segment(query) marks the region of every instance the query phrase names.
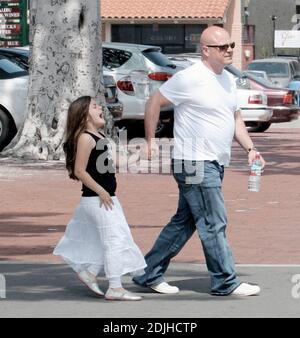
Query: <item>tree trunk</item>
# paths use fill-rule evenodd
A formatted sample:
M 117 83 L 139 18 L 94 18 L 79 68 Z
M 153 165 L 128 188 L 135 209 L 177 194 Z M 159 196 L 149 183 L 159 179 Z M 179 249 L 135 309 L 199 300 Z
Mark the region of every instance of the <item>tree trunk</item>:
M 27 105 L 27 119 L 15 138 L 2 155 L 30 159 L 38 159 L 45 160 L 60 159 L 63 153 L 62 146 L 68 106 L 76 98 L 83 95 L 89 95 L 96 98 L 105 108 L 105 114 L 107 121 L 107 128 L 110 132 L 113 127 L 112 117 L 105 105 L 102 69 L 102 63 L 100 9 L 99 0 L 31 0 L 31 20 L 32 54 L 30 62 L 30 72 Z

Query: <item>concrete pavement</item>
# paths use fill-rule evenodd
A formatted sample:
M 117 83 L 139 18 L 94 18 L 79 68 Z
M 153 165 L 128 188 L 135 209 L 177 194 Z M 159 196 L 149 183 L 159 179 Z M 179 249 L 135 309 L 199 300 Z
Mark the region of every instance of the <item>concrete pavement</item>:
M 283 129 L 290 128 L 300 128 L 300 119 L 298 118 L 299 119 L 290 122 L 280 123 L 273 123 L 270 128 L 270 129 L 275 128 L 285 128 Z
M 63 317 L 120 318 L 199 318 L 212 317 L 216 318 L 245 317 L 274 317 L 278 318 L 291 317 L 299 317 L 300 293 L 300 266 L 248 266 L 242 265 L 237 267 L 241 280 L 259 283 L 262 289 L 261 296 L 241 298 L 231 296 L 217 297 L 209 295 L 210 281 L 204 265 L 175 263 L 171 265 L 166 276 L 167 280 L 181 289 L 181 293 L 174 295 L 161 295 L 153 292 L 149 289 L 138 287 L 131 283 L 129 277 L 124 278 L 125 286 L 132 291 L 141 293 L 144 298 L 141 302 L 110 302 L 103 299 L 94 297 L 85 286 L 78 281 L 74 273 L 64 265 L 56 264 L 11 263 L 1 262 L 0 269 L 6 279 L 7 289 L 7 299 L 0 299 L 0 317 L 4 318 L 9 317 L 49 317 L 58 318 Z M 100 278 L 100 284 L 104 290 L 107 284 Z

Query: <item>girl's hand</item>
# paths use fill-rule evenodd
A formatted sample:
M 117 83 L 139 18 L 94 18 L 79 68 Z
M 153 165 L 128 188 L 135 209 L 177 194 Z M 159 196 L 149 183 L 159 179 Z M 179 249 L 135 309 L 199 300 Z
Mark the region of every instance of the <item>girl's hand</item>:
M 105 206 L 106 210 L 112 210 L 114 204 L 112 199 L 108 192 L 103 189 L 103 191 L 99 192 L 100 204 L 100 206 L 101 208 L 103 204 Z

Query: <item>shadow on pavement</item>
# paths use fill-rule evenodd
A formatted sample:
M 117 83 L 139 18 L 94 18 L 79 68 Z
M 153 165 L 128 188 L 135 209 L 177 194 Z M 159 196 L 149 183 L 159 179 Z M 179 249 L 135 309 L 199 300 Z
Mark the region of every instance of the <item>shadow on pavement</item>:
M 267 165 L 264 175 L 275 175 L 280 174 L 299 175 L 300 173 L 299 155 L 300 149 L 299 136 L 294 133 L 281 133 L 283 134 L 269 132 L 268 133 L 252 135 L 254 143 L 265 158 Z M 248 175 L 247 156 L 243 150 L 234 142 L 232 150 L 232 157 L 230 165 L 230 168 L 235 169 L 240 169 L 245 171 L 245 175 Z M 276 139 L 273 135 L 272 141 L 270 138 L 273 134 L 277 135 Z
M 28 301 L 32 302 L 49 300 L 70 301 L 85 301 L 98 302 L 104 299 L 95 297 L 77 278 L 75 273 L 65 265 L 55 264 L 30 264 L 8 263 L 0 263 L 0 273 L 5 276 L 7 288 L 7 298 L 11 301 Z M 223 299 L 227 297 L 216 297 L 210 295 L 210 279 L 207 273 L 202 271 L 197 272 L 187 269 L 176 268 L 168 270 L 167 279 L 171 284 L 179 287 L 181 291 L 178 295 L 162 295 L 155 292 L 148 288 L 141 287 L 131 282 L 131 277 L 127 276 L 123 278 L 125 287 L 131 291 L 141 293 L 145 296 L 143 300 L 166 300 L 173 301 L 193 299 L 214 300 Z M 99 284 L 102 289 L 106 291 L 108 284 L 103 277 L 99 277 Z

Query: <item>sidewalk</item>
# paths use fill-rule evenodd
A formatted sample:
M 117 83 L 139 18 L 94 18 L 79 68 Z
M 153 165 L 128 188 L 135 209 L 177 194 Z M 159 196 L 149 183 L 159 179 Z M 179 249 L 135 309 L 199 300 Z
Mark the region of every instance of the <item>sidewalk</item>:
M 222 297 L 210 296 L 209 291 L 210 281 L 204 266 L 192 264 L 171 264 L 167 274 L 167 279 L 180 288 L 181 292 L 175 295 L 164 295 L 152 293 L 150 289 L 141 288 L 132 284 L 129 277 L 125 277 L 125 287 L 132 291 L 141 293 L 143 300 L 139 302 L 110 302 L 103 299 L 94 297 L 77 279 L 72 271 L 64 266 L 57 264 L 46 264 L 0 263 L 0 269 L 4 272 L 7 282 L 7 299 L 0 299 L 0 317 L 9 317 L 36 318 L 45 317 L 58 318 L 62 317 L 119 318 L 200 318 L 211 317 L 216 318 L 247 317 L 258 318 L 271 317 L 276 318 L 299 317 L 299 298 L 293 298 L 293 294 L 300 296 L 299 287 L 291 282 L 292 275 L 300 273 L 300 267 L 257 267 L 237 266 L 238 272 L 241 279 L 249 281 L 257 281 L 262 287 L 262 292 L 260 296 L 241 298 L 230 296 Z M 100 279 L 100 284 L 103 288 L 107 284 Z
M 235 143 L 233 147 L 231 167 L 227 169 L 223 187 L 229 222 L 227 233 L 237 264 L 254 264 L 254 266 L 239 266 L 238 271 L 242 280 L 259 283 L 262 287 L 262 296 L 244 299 L 218 298 L 209 295 L 209 280 L 204 263 L 201 245 L 196 234 L 172 263 L 168 273 L 168 279 L 183 290 L 178 296 L 158 295 L 128 284 L 131 290 L 145 292 L 145 301 L 132 304 L 109 303 L 90 297 L 87 291 L 59 259 L 51 254 L 80 198 L 80 184 L 69 180 L 63 165 L 59 163 L 20 164 L 16 161 L 0 161 L 1 208 L 0 215 L 0 274 L 5 276 L 7 283 L 7 299 L 0 300 L 0 317 L 58 316 L 85 317 L 203 317 L 278 317 L 298 316 L 299 299 L 292 297 L 292 276 L 300 273 L 299 221 L 300 217 L 300 165 L 299 161 L 300 145 L 300 129 L 281 129 L 275 128 L 261 134 L 252 134 L 256 146 L 263 153 L 268 165 L 262 178 L 262 190 L 259 194 L 247 192 L 248 169 L 245 154 Z M 144 253 L 148 251 L 161 230 L 176 210 L 178 195 L 177 187 L 171 175 L 145 174 L 119 174 L 118 179 L 118 196 L 122 204 L 136 242 Z M 265 267 L 260 264 L 281 264 L 285 266 Z M 126 277 L 125 282 L 129 283 L 130 279 Z
M 228 234 L 237 264 L 300 264 L 300 248 L 299 244 L 300 232 L 299 224 L 300 214 L 300 196 L 299 192 L 300 180 L 300 165 L 299 161 L 300 145 L 300 129 L 275 129 L 261 134 L 253 134 L 254 142 L 264 155 L 268 163 L 262 179 L 262 188 L 260 193 L 248 193 L 247 188 L 248 170 L 245 153 L 234 143 L 231 166 L 226 170 L 223 188 L 228 215 Z M 0 182 L 1 186 L 0 205 L 0 260 L 47 262 L 62 262 L 52 255 L 53 248 L 61 237 L 70 218 L 80 198 L 80 184 L 68 179 L 63 164 L 47 163 L 20 165 L 13 162 L 0 162 Z M 120 174 L 118 178 L 118 196 L 122 204 L 134 237 L 144 253 L 149 250 L 158 234 L 176 210 L 178 197 L 178 190 L 172 175 L 140 174 Z M 191 262 L 204 263 L 201 246 L 195 234 L 188 244 L 176 258 L 174 262 Z

